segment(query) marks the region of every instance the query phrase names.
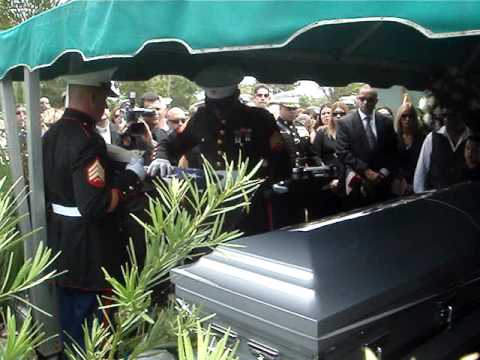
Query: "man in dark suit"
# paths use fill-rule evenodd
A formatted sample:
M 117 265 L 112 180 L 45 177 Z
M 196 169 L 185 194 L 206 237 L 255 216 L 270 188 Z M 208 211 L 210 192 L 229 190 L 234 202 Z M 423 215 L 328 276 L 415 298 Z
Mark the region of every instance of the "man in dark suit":
M 346 190 L 353 202 L 351 205 L 358 206 L 384 200 L 391 196 L 391 183 L 397 167 L 397 155 L 396 136 L 391 119 L 375 111 L 375 106 L 378 100 L 377 92 L 368 85 L 363 85 L 360 90 L 357 99 L 358 109 L 349 113 L 342 119 L 337 122 L 337 155 L 346 168 Z

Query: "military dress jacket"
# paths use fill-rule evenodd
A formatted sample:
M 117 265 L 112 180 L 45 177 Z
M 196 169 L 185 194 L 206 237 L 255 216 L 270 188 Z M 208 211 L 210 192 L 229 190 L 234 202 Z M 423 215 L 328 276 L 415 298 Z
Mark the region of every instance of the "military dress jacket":
M 295 126 L 292 122 L 288 122 L 279 117 L 277 120 L 277 124 L 279 128 L 287 149 L 289 155 L 291 167 L 314 166 L 319 164 L 319 160 L 315 155 L 311 146 L 309 137 L 302 137 Z
M 58 271 L 68 271 L 57 280 L 60 285 L 91 290 L 99 290 L 106 287 L 102 266 L 117 275 L 120 264 L 125 262 L 127 239 L 126 233 L 122 232 L 119 222 L 120 217 L 117 211 L 110 212 L 112 204 L 112 197 L 118 196 L 122 192 L 139 184 L 139 178 L 130 170 L 124 170 L 114 179 L 112 168 L 107 157 L 106 146 L 102 137 L 95 132 L 94 120 L 84 113 L 71 109 L 67 109 L 61 119 L 52 126 L 43 137 L 45 192 L 47 207 L 47 244 L 56 252 L 62 251 L 55 264 Z
M 283 141 L 272 115 L 264 109 L 247 106 L 238 102 L 234 104 L 231 112 L 225 117 L 218 116 L 207 107 L 201 108 L 195 113 L 184 128 L 179 131 L 171 133 L 167 138 L 160 142 L 158 153 L 158 158 L 175 159 L 195 148 L 194 153 L 203 155 L 212 165 L 217 170 L 225 170 L 224 155 L 230 161 L 237 162 L 240 151 L 243 159 L 248 159 L 250 168 L 256 165 L 259 161 L 263 159 L 263 167 L 260 176 L 265 176 L 275 180 L 282 179 L 289 176 L 288 158 Z M 201 168 L 202 162 L 200 156 L 189 158 L 189 167 Z

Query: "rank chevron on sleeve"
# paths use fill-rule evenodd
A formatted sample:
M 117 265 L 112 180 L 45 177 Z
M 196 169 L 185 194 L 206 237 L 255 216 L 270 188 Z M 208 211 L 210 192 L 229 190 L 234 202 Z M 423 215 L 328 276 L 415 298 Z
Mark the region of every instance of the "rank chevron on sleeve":
M 105 171 L 98 158 L 96 158 L 87 168 L 87 179 L 89 184 L 95 187 L 104 187 L 105 185 Z

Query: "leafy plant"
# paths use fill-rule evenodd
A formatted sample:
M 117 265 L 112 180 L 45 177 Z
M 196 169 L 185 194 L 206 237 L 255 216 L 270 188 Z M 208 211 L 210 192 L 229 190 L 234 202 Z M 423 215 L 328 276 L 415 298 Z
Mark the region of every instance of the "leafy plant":
M 150 349 L 172 345 L 172 336 L 178 335 L 178 329 L 166 322 L 166 315 L 173 309 L 161 310 L 152 308 L 152 294 L 154 287 L 166 279 L 170 270 L 174 267 L 191 258 L 192 251 L 201 248 L 212 248 L 242 235 L 238 230 L 226 231 L 223 227 L 226 215 L 232 211 L 248 207 L 250 195 L 256 190 L 262 181 L 253 177 L 262 164 L 258 163 L 250 172 L 248 162 L 239 162 L 236 168 L 233 163 L 226 160 L 226 175 L 222 180 L 210 164 L 204 159 L 205 186 L 202 190 L 193 179 L 185 178 L 181 179 L 175 178 L 168 182 L 159 182 L 155 183 L 157 196 L 150 198 L 147 212 L 149 221 L 145 223 L 136 218 L 146 231 L 146 254 L 142 268 L 138 265 L 133 244 L 129 246 L 129 262 L 122 267 L 122 279 L 115 279 L 105 270 L 105 277 L 112 289 L 113 295 L 106 299 L 112 304 L 101 306 L 107 321 L 107 326 L 95 322 L 91 328 L 85 327 L 85 350 L 76 345 L 68 350 L 68 358 L 95 359 L 101 358 L 110 359 L 128 355 L 128 359 L 135 359 L 142 353 Z M 192 317 L 184 316 L 183 328 L 191 321 Z M 108 313 L 114 310 L 114 316 Z
M 26 359 L 34 356 L 35 348 L 42 344 L 46 340 L 40 326 L 35 325 L 30 311 L 29 310 L 20 326 L 17 319 L 8 306 L 3 316 L 3 321 L 5 325 L 5 332 L 7 335 L 4 342 L 0 344 L 0 359 L 5 360 L 11 360 Z
M 191 339 L 191 331 L 181 328 L 178 337 L 178 360 L 191 360 L 195 359 L 210 360 L 234 360 L 239 359 L 235 355 L 238 346 L 238 342 L 232 347 L 228 346 L 229 335 L 229 331 L 226 332 L 224 336 L 218 339 L 212 334 L 210 326 L 206 329 L 203 329 L 200 323 L 197 323 L 196 332 L 196 343 L 197 345 L 195 351 Z
M 5 177 L 0 180 L 0 280 L 0 304 L 9 299 L 13 298 L 31 305 L 22 297 L 17 295 L 49 279 L 53 278 L 56 274 L 56 270 L 47 271 L 59 254 L 53 256 L 51 250 L 47 248 L 41 243 L 37 249 L 33 258 L 27 259 L 17 270 L 15 267 L 15 256 L 13 249 L 26 238 L 32 234 L 21 235 L 18 229 L 18 224 L 26 215 L 17 215 L 18 204 L 25 200 L 26 195 L 24 190 L 19 196 L 13 198 L 13 188 L 16 183 L 6 191 L 5 188 L 6 179 Z
M 21 235 L 18 229 L 18 224 L 26 215 L 18 215 L 18 206 L 26 197 L 26 192 L 22 191 L 17 197 L 13 197 L 13 188 L 17 183 L 7 189 L 7 178 L 3 177 L 0 182 L 0 305 L 3 309 L 1 322 L 3 322 L 3 338 L 0 338 L 0 358 L 5 360 L 14 359 L 28 359 L 34 355 L 34 349 L 46 340 L 40 326 L 35 326 L 31 313 L 32 304 L 20 294 L 35 286 L 56 276 L 56 270 L 47 270 L 56 258 L 49 249 L 40 244 L 33 258 L 25 260 L 22 264 L 17 264 L 18 258 L 16 254 L 20 243 L 32 234 Z M 28 307 L 21 323 L 9 306 L 5 306 L 13 299 L 22 302 Z

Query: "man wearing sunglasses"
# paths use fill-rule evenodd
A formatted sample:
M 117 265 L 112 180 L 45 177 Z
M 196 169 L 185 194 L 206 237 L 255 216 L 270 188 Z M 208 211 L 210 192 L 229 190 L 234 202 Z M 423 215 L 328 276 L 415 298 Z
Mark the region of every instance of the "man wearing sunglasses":
M 346 169 L 346 192 L 351 193 L 352 207 L 364 205 L 387 199 L 391 196 L 391 189 L 392 175 L 396 173 L 397 163 L 397 154 L 396 137 L 393 125 L 393 121 L 375 110 L 378 99 L 377 92 L 368 85 L 364 85 L 360 89 L 357 99 L 357 110 L 349 113 L 341 120 L 337 122 L 337 153 Z
M 264 84 L 258 84 L 255 86 L 254 93 L 254 97 L 253 101 L 256 107 L 265 108 L 269 105 L 270 101 L 270 89 Z
M 176 131 L 185 123 L 186 119 L 186 115 L 184 111 L 180 108 L 177 107 L 173 107 L 167 111 L 166 117 L 168 126 L 171 132 L 172 131 Z

